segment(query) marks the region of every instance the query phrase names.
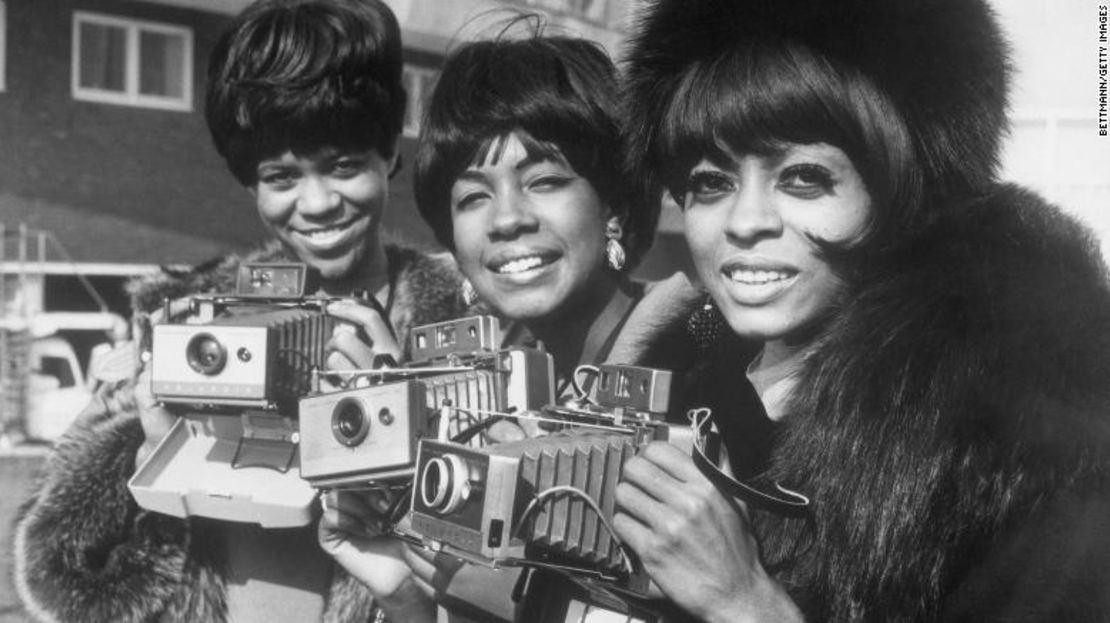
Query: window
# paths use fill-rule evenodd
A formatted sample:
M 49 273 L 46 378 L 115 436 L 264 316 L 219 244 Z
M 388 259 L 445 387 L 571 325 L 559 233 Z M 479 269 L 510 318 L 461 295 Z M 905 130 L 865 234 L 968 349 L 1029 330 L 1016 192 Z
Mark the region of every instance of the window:
M 193 81 L 193 34 L 189 28 L 82 12 L 75 12 L 73 23 L 72 93 L 75 99 L 117 104 L 188 111 L 192 109 Z
M 403 129 L 403 134 L 407 137 L 416 137 L 419 132 L 427 104 L 430 99 L 440 72 L 433 69 L 405 64 L 403 71 L 403 83 L 408 94 L 408 103 L 405 113 Z
M 34 372 L 41 375 L 55 377 L 59 382 L 59 388 L 64 388 L 76 386 L 76 379 L 72 368 L 68 359 L 56 356 L 43 356 L 39 362 L 39 366 Z

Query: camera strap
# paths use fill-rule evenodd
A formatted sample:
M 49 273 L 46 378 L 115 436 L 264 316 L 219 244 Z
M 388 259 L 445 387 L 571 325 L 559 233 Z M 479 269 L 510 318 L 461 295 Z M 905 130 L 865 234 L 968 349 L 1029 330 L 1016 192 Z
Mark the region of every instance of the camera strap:
M 767 491 L 736 479 L 722 470 L 715 461 L 708 456 L 706 451 L 710 444 L 709 440 L 716 436 L 711 408 L 703 407 L 688 410 L 688 414 L 694 434 L 692 457 L 695 464 L 703 474 L 723 492 L 752 506 L 786 516 L 802 516 L 808 512 L 810 501 L 808 497 L 774 483 L 776 491 Z

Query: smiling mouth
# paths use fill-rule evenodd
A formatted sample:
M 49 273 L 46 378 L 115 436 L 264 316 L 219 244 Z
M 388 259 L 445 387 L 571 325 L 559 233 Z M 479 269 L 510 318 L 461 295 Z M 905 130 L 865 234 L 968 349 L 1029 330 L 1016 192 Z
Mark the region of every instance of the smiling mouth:
M 344 236 L 354 225 L 365 217 L 361 217 L 330 226 L 295 230 L 296 233 L 307 241 L 314 245 L 321 246 L 327 246 L 339 242 Z
M 727 267 L 721 271 L 731 281 L 745 285 L 763 285 L 774 284 L 788 281 L 797 275 L 797 271 L 787 270 L 758 270 L 741 267 Z
M 518 274 L 534 270 L 553 263 L 558 257 L 558 254 L 549 253 L 545 254 L 535 254 L 504 259 L 495 261 L 489 264 L 489 269 L 497 274 L 504 275 L 509 275 Z

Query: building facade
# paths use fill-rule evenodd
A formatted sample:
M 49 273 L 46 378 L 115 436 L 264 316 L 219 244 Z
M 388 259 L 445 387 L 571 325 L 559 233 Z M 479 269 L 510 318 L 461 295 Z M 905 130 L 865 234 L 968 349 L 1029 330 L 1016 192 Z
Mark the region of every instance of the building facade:
M 248 193 L 235 182 L 211 144 L 202 113 L 208 55 L 223 27 L 249 0 L 0 0 L 0 333 L 0 355 L 7 362 L 25 341 L 5 342 L 40 312 L 76 311 L 128 313 L 123 280 L 163 265 L 191 266 L 223 254 L 256 246 L 266 237 Z M 384 230 L 412 243 L 435 246 L 434 238 L 416 212 L 411 190 L 411 166 L 424 102 L 429 97 L 445 55 L 457 41 L 495 34 L 504 22 L 520 11 L 543 13 L 550 29 L 596 39 L 616 55 L 628 3 L 613 0 L 386 0 L 401 22 L 410 103 L 401 144 L 402 169 L 391 185 L 391 203 L 383 224 Z M 75 343 L 82 356 L 92 344 Z

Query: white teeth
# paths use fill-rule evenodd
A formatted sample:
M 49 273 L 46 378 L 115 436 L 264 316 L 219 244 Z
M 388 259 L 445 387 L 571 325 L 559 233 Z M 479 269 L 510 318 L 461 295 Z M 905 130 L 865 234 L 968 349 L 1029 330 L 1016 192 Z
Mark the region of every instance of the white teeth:
M 342 227 L 328 227 L 330 228 L 318 229 L 309 231 L 301 232 L 302 234 L 311 239 L 320 239 L 329 237 L 342 230 Z
M 512 260 L 498 267 L 496 270 L 499 274 L 509 274 L 523 272 L 537 267 L 543 264 L 542 258 L 538 256 L 530 256 Z
M 736 269 L 729 272 L 729 277 L 731 280 L 746 284 L 759 285 L 789 279 L 791 275 L 785 272 L 777 271 L 751 270 Z

